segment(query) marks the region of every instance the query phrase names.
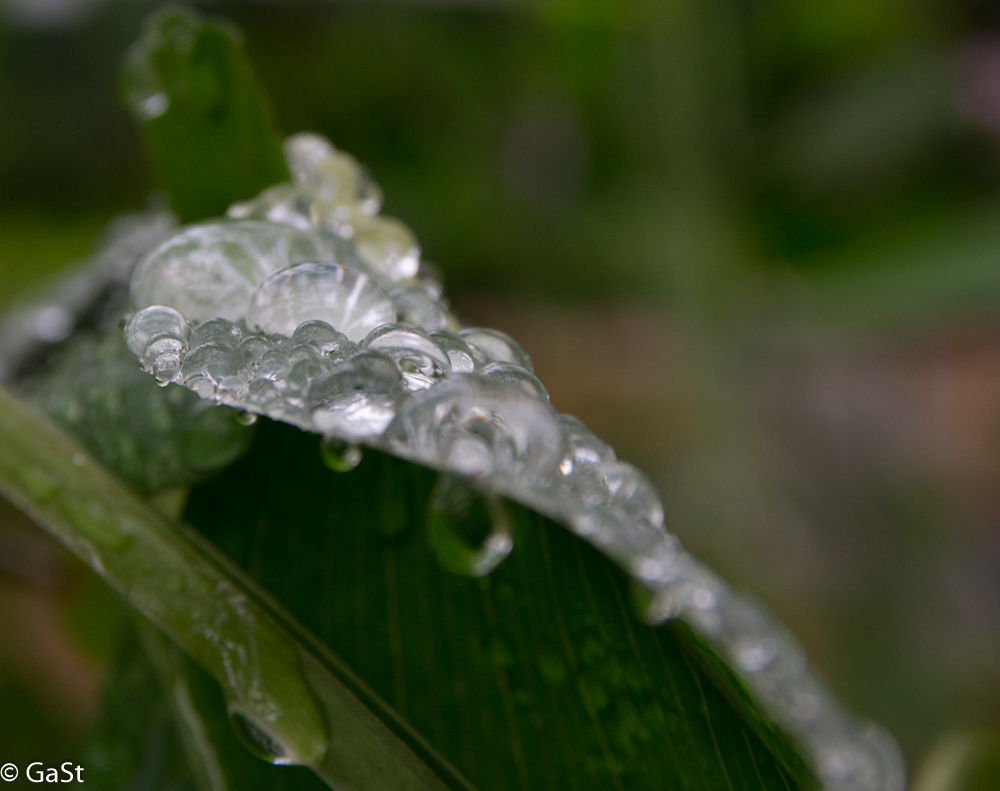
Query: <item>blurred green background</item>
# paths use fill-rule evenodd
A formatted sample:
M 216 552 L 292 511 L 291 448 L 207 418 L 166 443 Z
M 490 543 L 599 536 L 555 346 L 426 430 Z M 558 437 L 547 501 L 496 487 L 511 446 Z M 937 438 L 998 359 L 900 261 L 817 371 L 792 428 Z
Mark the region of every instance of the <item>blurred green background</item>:
M 665 500 L 669 529 L 733 583 L 758 595 L 800 636 L 814 665 L 850 706 L 894 731 L 913 769 L 964 734 L 1000 728 L 1000 9 L 988 2 L 919 0 L 421 0 L 417 2 L 254 2 L 199 5 L 239 26 L 284 132 L 318 130 L 365 163 L 386 192 L 385 210 L 414 228 L 427 258 L 439 264 L 459 317 L 510 332 L 528 349 L 557 409 L 577 415 L 654 478 Z M 0 306 L 12 303 L 88 253 L 99 230 L 116 213 L 145 206 L 152 187 L 135 128 L 114 92 L 118 60 L 155 4 L 130 0 L 0 0 Z M 65 760 L 87 731 L 115 630 L 114 599 L 9 508 L 0 516 L 0 759 Z

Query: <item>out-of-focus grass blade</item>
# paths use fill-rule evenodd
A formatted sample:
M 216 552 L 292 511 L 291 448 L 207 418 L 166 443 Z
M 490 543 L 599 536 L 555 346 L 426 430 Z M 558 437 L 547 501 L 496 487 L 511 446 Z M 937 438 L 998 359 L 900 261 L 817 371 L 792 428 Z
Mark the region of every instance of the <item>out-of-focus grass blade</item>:
M 163 517 L 102 468 L 77 443 L 0 388 L 0 493 L 36 520 L 123 595 L 129 603 L 159 627 L 221 685 L 228 713 L 249 739 L 278 762 L 307 764 L 332 787 L 340 789 L 391 789 L 421 791 L 468 788 L 467 783 L 362 684 L 356 676 L 196 534 L 187 533 Z
M 245 56 L 239 33 L 227 24 L 206 21 L 187 9 L 167 7 L 150 18 L 140 39 L 129 48 L 121 74 L 121 90 L 141 128 L 147 152 L 160 187 L 168 194 L 173 208 L 183 223 L 223 214 L 232 201 L 251 198 L 265 188 L 288 178 L 279 136 L 268 103 Z

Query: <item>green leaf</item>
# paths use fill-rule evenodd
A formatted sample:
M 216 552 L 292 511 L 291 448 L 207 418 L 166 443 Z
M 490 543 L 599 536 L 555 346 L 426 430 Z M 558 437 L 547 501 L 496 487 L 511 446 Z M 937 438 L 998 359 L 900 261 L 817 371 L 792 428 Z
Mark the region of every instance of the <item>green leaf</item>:
M 84 762 L 86 769 L 86 782 L 102 789 L 142 788 L 151 791 L 195 791 L 195 784 L 184 755 L 173 712 L 161 687 L 160 679 L 145 654 L 134 628 L 123 628 L 117 655 L 109 670 L 98 718 L 94 725 Z
M 294 621 L 201 538 L 183 530 L 150 507 L 95 462 L 82 447 L 0 388 L 0 494 L 37 521 L 113 586 L 136 609 L 151 620 L 223 687 L 227 713 L 279 761 L 310 765 L 331 787 L 392 789 L 415 791 L 466 788 L 466 783 L 426 743 L 392 712 L 334 655 Z
M 149 18 L 142 37 L 128 50 L 121 76 L 121 91 L 142 129 L 145 145 L 157 180 L 183 223 L 224 214 L 231 202 L 251 198 L 265 188 L 288 178 L 279 137 L 268 102 L 258 84 L 243 50 L 240 33 L 225 23 L 209 22 L 189 10 L 169 6 Z
M 685 629 L 648 627 L 633 614 L 625 576 L 610 561 L 568 531 L 522 507 L 508 504 L 515 545 L 510 557 L 489 575 L 478 579 L 446 571 L 429 544 L 424 525 L 436 473 L 370 450 L 355 471 L 336 474 L 322 464 L 318 438 L 284 425 L 263 420 L 250 453 L 220 475 L 192 490 L 185 516 L 321 638 L 480 789 L 755 789 L 813 788 L 816 783 L 781 735 L 740 702 L 746 694 L 731 674 L 705 672 L 704 658 L 722 665 L 706 646 L 695 646 Z M 489 509 L 471 509 L 472 518 L 486 519 Z M 488 524 L 467 531 L 485 535 Z

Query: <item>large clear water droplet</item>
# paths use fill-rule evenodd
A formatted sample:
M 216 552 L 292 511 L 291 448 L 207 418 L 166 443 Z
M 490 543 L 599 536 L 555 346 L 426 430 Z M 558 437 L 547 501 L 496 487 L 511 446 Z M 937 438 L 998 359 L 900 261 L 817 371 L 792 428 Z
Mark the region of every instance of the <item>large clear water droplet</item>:
M 438 560 L 444 568 L 455 573 L 475 577 L 485 576 L 498 566 L 511 552 L 513 545 L 510 516 L 505 502 L 495 495 L 484 495 L 476 491 L 463 479 L 449 475 L 441 475 L 431 495 L 426 522 L 427 539 Z
M 391 302 L 382 290 L 363 274 L 351 268 L 328 264 L 304 263 L 274 273 L 263 280 L 253 293 L 246 321 L 251 328 L 269 333 L 278 333 L 290 337 L 299 325 L 310 320 L 324 321 L 353 342 L 359 342 L 378 326 L 395 321 L 395 312 Z
M 161 242 L 138 263 L 131 282 L 130 298 L 138 308 L 162 304 L 176 309 L 189 321 L 201 321 L 217 317 L 238 321 L 245 317 L 252 291 L 270 272 L 304 261 L 336 262 L 333 249 L 317 234 L 274 223 L 249 221 L 217 221 L 187 226 Z

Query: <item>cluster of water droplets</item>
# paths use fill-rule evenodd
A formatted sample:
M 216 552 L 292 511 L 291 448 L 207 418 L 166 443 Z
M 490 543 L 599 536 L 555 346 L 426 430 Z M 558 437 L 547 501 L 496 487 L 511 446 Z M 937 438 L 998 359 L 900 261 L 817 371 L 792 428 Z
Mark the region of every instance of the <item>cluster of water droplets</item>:
M 755 604 L 734 593 L 665 531 L 663 505 L 650 482 L 577 419 L 556 413 L 524 350 L 512 338 L 491 329 L 461 328 L 449 312 L 433 270 L 422 262 L 416 238 L 400 221 L 380 216 L 381 192 L 355 160 L 317 135 L 299 134 L 285 142 L 292 183 L 273 186 L 253 200 L 230 207 L 229 218 L 183 227 L 151 249 L 136 267 L 129 292 L 134 309 L 124 332 L 128 348 L 161 383 L 180 383 L 205 398 L 245 410 L 248 422 L 261 414 L 324 435 L 329 465 L 346 470 L 358 464 L 361 443 L 445 472 L 432 500 L 440 515 L 459 514 L 477 493 L 485 496 L 495 527 L 479 548 L 458 546 L 444 519 L 430 527 L 441 558 L 466 574 L 486 574 L 511 551 L 500 495 L 525 504 L 571 528 L 625 568 L 648 592 L 646 615 L 651 623 L 682 616 L 702 633 L 736 669 L 770 715 L 799 741 L 827 790 L 899 791 L 904 783 L 901 759 L 892 739 L 874 727 L 860 725 L 811 677 L 796 643 Z

